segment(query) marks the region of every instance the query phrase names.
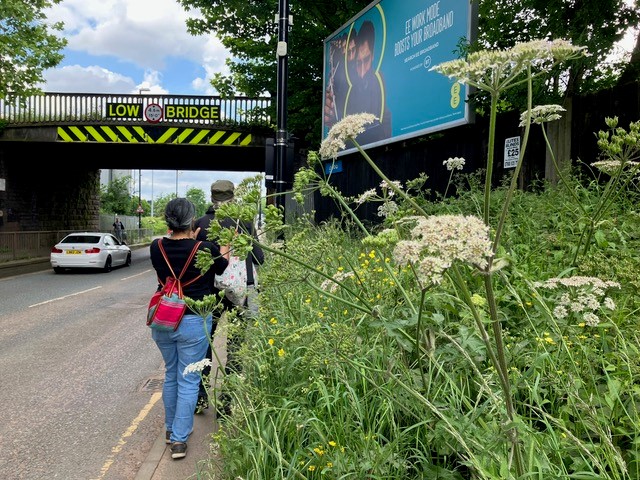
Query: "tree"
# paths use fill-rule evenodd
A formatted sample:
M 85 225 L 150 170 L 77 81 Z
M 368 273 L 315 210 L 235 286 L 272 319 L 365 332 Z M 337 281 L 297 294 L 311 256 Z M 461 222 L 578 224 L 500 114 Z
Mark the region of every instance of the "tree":
M 115 178 L 106 186 L 101 186 L 101 212 L 104 213 L 126 215 L 132 215 L 131 209 L 132 199 L 129 188 L 131 180 L 131 176 L 122 176 L 124 177 Z M 136 200 L 136 208 L 137 206 L 137 197 Z
M 630 6 L 626 0 L 578 0 L 574 2 L 563 0 L 482 0 L 479 4 L 479 23 L 477 44 L 473 49 L 491 49 L 512 47 L 517 43 L 540 39 L 566 39 L 575 45 L 587 47 L 587 55 L 568 63 L 568 67 L 556 69 L 549 80 L 537 82 L 538 103 L 556 102 L 563 97 L 594 92 L 611 86 L 620 73 L 620 67 L 608 65 L 606 60 L 613 51 L 616 43 L 621 40 L 629 29 L 636 27 L 640 19 L 640 11 L 637 6 Z
M 207 201 L 205 194 L 202 189 L 192 187 L 187 190 L 186 194 L 186 198 L 191 201 L 194 205 L 196 209 L 196 218 L 202 216 L 206 211 L 208 206 Z
M 56 36 L 55 32 L 62 30 L 63 26 L 61 22 L 47 25 L 44 10 L 62 0 L 1 0 L 0 5 L 0 98 L 27 97 L 43 93 L 36 85 L 44 81 L 43 70 L 57 66 L 64 57 L 60 52 L 67 44 L 67 40 Z
M 161 195 L 155 198 L 154 203 L 154 214 L 160 218 L 164 219 L 164 213 L 166 206 L 171 199 L 176 198 L 175 193 L 169 193 L 171 194 Z
M 230 73 L 226 75 L 218 73 L 211 83 L 221 95 L 243 94 L 249 96 L 269 95 L 275 100 L 277 89 L 277 61 L 275 53 L 278 38 L 277 25 L 273 22 L 278 9 L 278 0 L 178 0 L 188 10 L 196 10 L 202 12 L 202 18 L 190 18 L 187 23 L 189 32 L 195 35 L 214 33 L 231 53 L 232 57 L 225 60 Z M 370 0 L 298 0 L 289 2 L 294 24 L 289 40 L 287 103 L 288 107 L 287 131 L 308 144 L 316 144 L 320 141 L 321 119 L 323 52 L 323 40 L 345 23 L 356 13 L 368 5 Z M 275 119 L 275 101 L 270 116 Z

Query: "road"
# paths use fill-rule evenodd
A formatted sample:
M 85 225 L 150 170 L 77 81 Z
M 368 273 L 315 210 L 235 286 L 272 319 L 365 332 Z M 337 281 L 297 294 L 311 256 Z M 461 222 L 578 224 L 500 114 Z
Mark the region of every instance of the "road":
M 161 393 L 163 374 L 161 357 L 144 322 L 146 305 L 157 284 L 147 247 L 133 251 L 132 266 L 115 269 L 111 272 L 81 272 L 56 275 L 51 269 L 0 279 L 0 474 L 0 478 L 11 480 L 129 480 L 134 476 L 164 426 Z

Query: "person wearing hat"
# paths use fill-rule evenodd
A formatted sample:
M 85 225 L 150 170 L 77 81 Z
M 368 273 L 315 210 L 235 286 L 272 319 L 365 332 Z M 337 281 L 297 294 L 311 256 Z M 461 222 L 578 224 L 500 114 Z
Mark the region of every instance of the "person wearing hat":
M 253 236 L 255 240 L 251 254 L 247 256 L 246 262 L 247 268 L 247 299 L 243 308 L 243 313 L 250 315 L 258 314 L 257 293 L 257 278 L 254 278 L 254 265 L 261 265 L 264 261 L 264 254 L 257 242 L 256 230 L 252 222 L 243 222 L 241 227 L 243 232 Z M 216 180 L 211 185 L 211 204 L 204 215 L 196 220 L 194 224 L 194 229 L 199 229 L 198 240 L 206 240 L 209 227 L 215 218 L 216 209 L 221 205 L 234 200 L 235 188 L 233 182 L 226 180 Z M 234 335 L 227 339 L 227 358 L 225 368 L 226 373 L 238 372 L 240 368 L 236 353 L 242 340 L 241 335 Z M 201 413 L 208 407 L 209 403 L 206 382 L 201 380 L 198 403 L 196 409 L 196 413 Z M 223 296 L 222 301 L 223 309 L 216 311 L 210 336 L 213 337 L 218 320 L 224 311 L 229 311 L 237 306 Z M 230 218 L 226 218 L 219 221 L 223 228 L 236 227 L 236 222 Z M 221 399 L 223 404 L 222 410 L 227 414 L 229 413 L 229 398 L 223 395 Z M 201 374 L 207 380 L 210 373 L 210 367 L 206 367 Z M 209 345 L 206 358 L 213 360 L 211 346 Z M 211 283 L 213 294 L 218 295 L 221 291 Z

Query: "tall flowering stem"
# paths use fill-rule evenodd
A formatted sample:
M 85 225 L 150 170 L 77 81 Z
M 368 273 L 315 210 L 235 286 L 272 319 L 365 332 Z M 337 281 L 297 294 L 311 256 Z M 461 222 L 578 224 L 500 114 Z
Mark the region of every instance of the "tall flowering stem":
M 521 115 L 521 120 L 520 127 L 531 122 L 540 125 L 544 140 L 557 173 L 583 214 L 587 214 L 584 206 L 583 206 L 574 190 L 570 186 L 558 164 L 555 154 L 552 148 L 545 128 L 544 123 L 551 121 L 561 119 L 561 112 L 566 110 L 559 105 L 544 105 L 535 107 L 531 110 L 528 110 Z
M 435 66 L 431 69 L 437 71 L 464 84 L 469 84 L 489 93 L 491 99 L 489 133 L 484 196 L 484 208 L 483 215 L 486 225 L 490 224 L 490 202 L 494 159 L 497 106 L 501 93 L 514 86 L 526 82 L 528 87 L 528 111 L 525 124 L 525 131 L 519 161 L 513 174 L 500 217 L 497 224 L 493 244 L 493 253 L 497 252 L 508 211 L 522 166 L 530 129 L 532 100 L 532 79 L 536 76 L 541 75 L 558 63 L 577 58 L 583 54 L 584 47 L 575 47 L 568 42 L 561 40 L 547 41 L 540 40 L 519 44 L 507 50 L 472 52 L 467 59 L 458 59 Z M 484 270 L 484 282 L 495 345 L 496 355 L 492 355 L 492 349 L 487 337 L 483 336 L 493 363 L 498 372 L 505 400 L 506 413 L 511 423 L 515 420 L 515 413 L 511 391 L 507 373 L 508 369 L 502 331 L 492 281 L 493 255 Z M 524 462 L 515 427 L 510 429 L 508 436 L 511 442 L 515 468 L 519 477 L 524 474 Z
M 420 214 L 427 215 L 420 205 L 410 196 L 385 175 L 356 140 L 357 136 L 365 131 L 365 126 L 374 122 L 377 118 L 372 114 L 364 113 L 347 116 L 332 127 L 327 137 L 322 143 L 319 153 L 322 158 L 336 158 L 339 151 L 346 148 L 346 139 L 351 140 L 357 149 L 366 161 L 371 167 L 386 183 L 391 190 L 404 199 Z
M 443 162 L 443 164 L 450 172 L 449 179 L 443 197 L 446 198 L 447 196 L 448 190 L 452 180 L 455 169 L 462 170 L 465 164 L 465 158 L 453 157 Z

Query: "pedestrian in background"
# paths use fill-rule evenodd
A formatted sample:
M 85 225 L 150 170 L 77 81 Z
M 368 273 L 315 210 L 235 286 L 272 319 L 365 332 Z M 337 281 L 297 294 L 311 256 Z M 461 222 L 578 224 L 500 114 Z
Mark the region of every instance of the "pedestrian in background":
M 261 265 L 264 261 L 264 254 L 257 241 L 256 229 L 252 222 L 242 222 L 239 231 L 254 236 L 253 249 L 246 259 L 247 273 L 247 289 L 248 293 L 246 302 L 242 307 L 245 314 L 250 316 L 258 314 L 258 293 L 257 289 L 258 279 L 254 277 L 254 265 Z M 211 204 L 205 214 L 196 220 L 194 226 L 199 229 L 198 239 L 206 239 L 210 223 L 215 220 L 216 211 L 221 205 L 234 200 L 235 188 L 233 182 L 226 180 L 217 180 L 211 184 Z M 227 358 L 225 368 L 225 373 L 239 372 L 240 368 L 237 352 L 244 336 L 238 333 L 227 337 Z M 209 386 L 210 367 L 207 367 L 203 372 L 196 413 L 200 413 L 208 407 L 209 403 L 207 390 Z M 222 300 L 223 309 L 217 311 L 211 332 L 211 337 L 213 337 L 218 320 L 225 311 L 229 311 L 237 307 L 223 295 Z M 228 218 L 218 220 L 223 228 L 236 228 L 236 220 Z M 229 414 L 229 398 L 223 394 L 221 398 L 222 406 L 221 410 Z M 206 357 L 213 360 L 211 345 L 208 346 Z M 214 294 L 219 295 L 220 290 L 215 287 L 212 279 L 211 287 Z
M 165 377 L 162 395 L 165 411 L 166 442 L 170 444 L 172 459 L 185 458 L 187 449 L 187 440 L 193 429 L 194 413 L 197 404 L 200 375 L 198 371 L 184 375 L 186 366 L 204 360 L 209 342 L 207 332 L 211 330 L 212 320 L 211 314 L 204 318 L 188 308 L 176 331 L 166 331 L 152 330 L 152 337 L 161 352 L 165 365 Z M 199 229 L 194 230 L 195 206 L 186 198 L 177 198 L 170 201 L 165 208 L 165 219 L 168 227 L 172 232 L 171 236 L 162 238 L 162 245 L 174 272 L 181 272 L 195 245 Z M 217 245 L 208 241 L 203 241 L 198 250 L 209 249 L 214 260 L 213 264 L 208 271 L 194 282 L 184 287 L 183 294 L 193 300 L 201 300 L 212 293 L 211 288 L 214 274 L 223 273 L 229 261 L 223 257 Z M 150 258 L 159 280 L 173 275 L 158 246 L 159 239 L 154 239 L 150 246 Z M 201 272 L 196 266 L 196 259 L 194 256 L 183 277 L 184 282 L 199 276 Z
M 114 223 L 113 224 L 114 233 L 119 242 L 123 243 L 125 228 L 123 224 L 117 216 Z

